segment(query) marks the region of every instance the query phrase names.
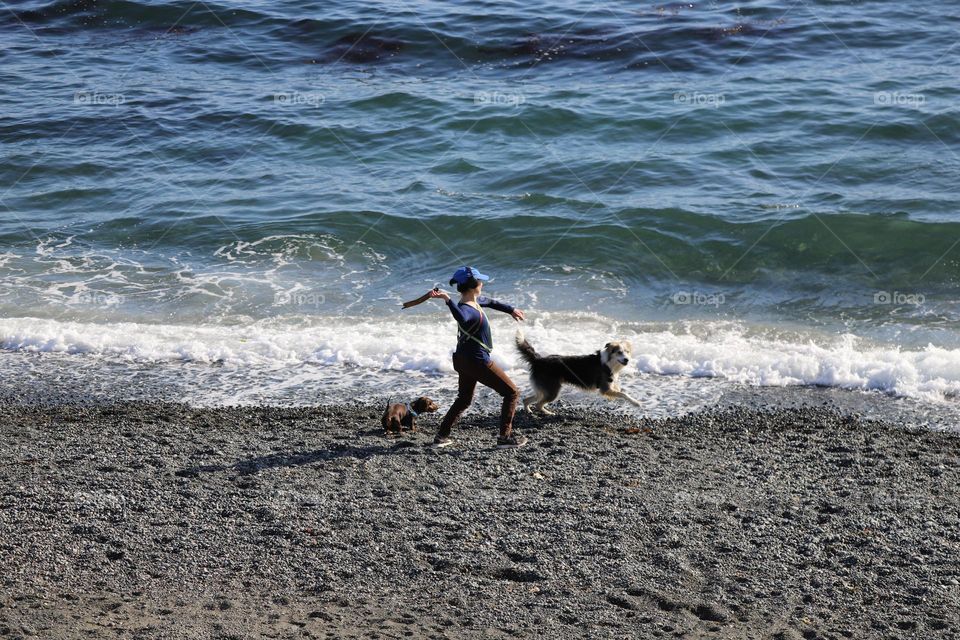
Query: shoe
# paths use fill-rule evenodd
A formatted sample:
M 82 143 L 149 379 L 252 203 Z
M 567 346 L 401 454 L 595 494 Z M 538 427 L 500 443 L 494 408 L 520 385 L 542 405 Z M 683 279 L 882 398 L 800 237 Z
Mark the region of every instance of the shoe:
M 501 449 L 518 448 L 527 444 L 528 440 L 525 436 L 519 435 L 513 435 L 506 437 L 498 437 L 497 442 L 497 448 Z
M 449 437 L 442 437 L 438 436 L 434 439 L 432 447 L 437 448 L 441 448 L 449 446 L 454 443 L 453 439 Z

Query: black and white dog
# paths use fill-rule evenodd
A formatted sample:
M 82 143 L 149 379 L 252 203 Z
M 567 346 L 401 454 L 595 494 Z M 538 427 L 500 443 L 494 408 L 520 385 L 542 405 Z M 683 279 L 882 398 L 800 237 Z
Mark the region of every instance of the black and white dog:
M 516 344 L 521 356 L 529 365 L 533 395 L 523 398 L 524 408 L 529 410 L 531 403 L 535 409 L 549 415 L 554 414 L 544 406 L 558 398 L 563 383 L 568 383 L 587 390 L 598 390 L 605 398 L 626 400 L 636 406 L 640 406 L 639 402 L 620 390 L 618 379 L 619 373 L 628 362 L 631 354 L 631 344 L 626 341 L 608 343 L 600 350 L 592 354 L 572 356 L 550 355 L 540 356 L 519 331 L 516 337 Z

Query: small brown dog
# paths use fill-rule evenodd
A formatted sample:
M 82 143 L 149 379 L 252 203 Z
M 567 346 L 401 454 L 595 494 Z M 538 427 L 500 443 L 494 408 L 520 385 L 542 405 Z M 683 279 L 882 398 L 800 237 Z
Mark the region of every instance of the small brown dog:
M 434 401 L 424 395 L 409 403 L 396 403 L 392 404 L 388 401 L 381 421 L 386 435 L 399 435 L 403 427 L 415 432 L 416 428 L 415 418 L 419 415 L 425 413 L 436 412 L 439 407 Z

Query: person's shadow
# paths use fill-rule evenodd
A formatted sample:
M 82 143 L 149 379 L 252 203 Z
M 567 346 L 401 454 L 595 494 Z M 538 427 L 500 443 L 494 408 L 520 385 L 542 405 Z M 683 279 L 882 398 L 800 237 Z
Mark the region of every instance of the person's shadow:
M 241 475 L 251 475 L 267 469 L 282 467 L 293 467 L 321 463 L 344 458 L 366 459 L 379 455 L 391 455 L 411 447 L 422 446 L 410 440 L 402 439 L 393 442 L 387 441 L 382 444 L 363 446 L 356 446 L 344 444 L 333 444 L 329 448 L 307 451 L 272 454 L 240 460 L 231 464 L 196 465 L 179 470 L 174 475 L 181 477 L 196 477 L 202 474 L 231 471 Z M 382 431 L 375 430 L 362 435 L 380 435 Z
M 392 455 L 412 447 L 430 447 L 430 442 L 420 444 L 407 438 L 408 432 L 399 439 L 391 440 L 384 438 L 382 429 L 376 428 L 359 433 L 364 437 L 377 437 L 381 443 L 362 446 L 348 444 L 334 443 L 327 448 L 308 451 L 277 453 L 240 460 L 230 464 L 211 464 L 190 466 L 175 472 L 177 477 L 197 477 L 202 474 L 233 471 L 239 475 L 252 475 L 268 469 L 282 467 L 294 467 L 322 463 L 344 458 L 366 459 L 380 455 Z M 565 421 L 562 416 L 543 416 L 533 419 L 524 411 L 522 416 L 518 415 L 515 422 L 521 430 L 535 431 L 546 425 L 551 425 Z M 467 430 L 483 431 L 496 434 L 497 416 L 486 416 L 465 421 L 457 428 Z M 445 450 L 446 454 L 457 455 L 457 450 Z

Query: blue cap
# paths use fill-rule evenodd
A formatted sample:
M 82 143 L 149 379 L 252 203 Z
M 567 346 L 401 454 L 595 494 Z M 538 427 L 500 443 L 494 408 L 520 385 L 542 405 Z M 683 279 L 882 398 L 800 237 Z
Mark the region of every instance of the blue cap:
M 489 280 L 489 276 L 483 274 L 471 267 L 467 266 L 458 269 L 454 274 L 449 284 L 462 284 L 466 282 L 471 278 L 473 278 L 479 281 L 485 281 Z

